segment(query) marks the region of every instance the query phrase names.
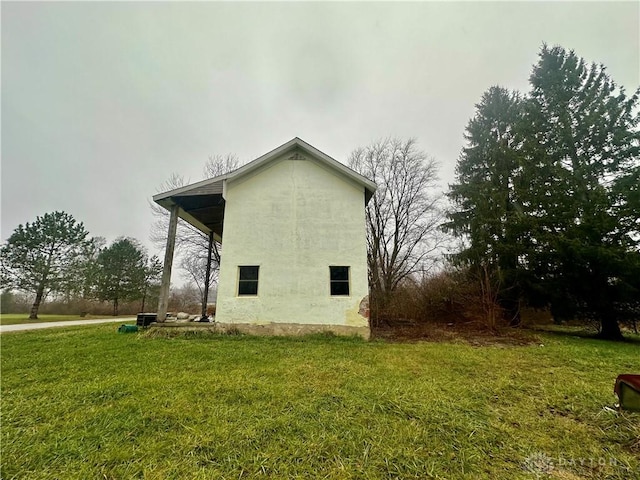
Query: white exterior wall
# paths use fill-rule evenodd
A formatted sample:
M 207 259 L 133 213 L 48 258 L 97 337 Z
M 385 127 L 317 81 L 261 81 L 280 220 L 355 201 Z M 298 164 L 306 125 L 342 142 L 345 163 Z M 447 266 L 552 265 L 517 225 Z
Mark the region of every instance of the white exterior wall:
M 216 318 L 220 323 L 248 323 L 257 324 L 284 323 L 338 325 L 368 328 L 368 319 L 359 314 L 360 303 L 368 294 L 366 246 L 364 188 L 306 154 L 303 160 L 293 160 L 291 151 L 246 176 L 226 184 L 225 193 L 226 200 Z M 259 265 L 258 296 L 237 296 L 238 266 Z M 350 266 L 350 296 L 330 296 L 329 266 Z

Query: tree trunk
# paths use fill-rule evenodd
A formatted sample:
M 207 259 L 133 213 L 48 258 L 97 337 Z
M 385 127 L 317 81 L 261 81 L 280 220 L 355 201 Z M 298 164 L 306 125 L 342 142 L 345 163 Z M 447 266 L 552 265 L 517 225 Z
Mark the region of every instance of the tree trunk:
M 117 316 L 118 314 L 118 300 L 116 297 L 113 302 L 113 316 Z
M 501 303 L 504 310 L 505 319 L 510 327 L 519 327 L 521 324 L 521 314 L 520 303 L 517 298 L 505 298 Z
M 44 294 L 44 283 L 43 283 L 39 285 L 39 286 L 36 293 L 36 297 L 31 309 L 29 319 L 38 319 L 38 310 Z
M 207 312 L 208 296 L 210 280 L 211 270 L 212 254 L 214 241 L 213 236 L 213 231 L 209 232 L 208 245 L 208 253 L 206 269 L 205 280 L 202 302 L 201 315 L 200 322 L 207 322 L 208 320 Z
M 614 305 L 611 299 L 612 297 L 606 274 L 601 273 L 604 269 L 597 263 L 591 267 L 597 282 L 593 282 L 597 289 L 591 293 L 591 300 L 593 303 L 588 306 L 596 313 L 601 325 L 600 338 L 608 340 L 624 340 L 618 321 L 618 318 L 614 310 Z
M 610 315 L 603 315 L 601 318 L 601 331 L 598 336 L 603 339 L 610 340 L 617 340 L 615 341 L 625 340 L 622 334 L 617 320 L 614 316 Z
M 145 305 L 147 293 L 147 285 L 145 284 L 141 303 L 141 307 L 140 312 L 143 313 L 145 312 Z
M 516 312 L 511 312 L 512 315 L 509 324 L 510 327 L 520 327 L 522 322 L 520 310 L 519 308 Z

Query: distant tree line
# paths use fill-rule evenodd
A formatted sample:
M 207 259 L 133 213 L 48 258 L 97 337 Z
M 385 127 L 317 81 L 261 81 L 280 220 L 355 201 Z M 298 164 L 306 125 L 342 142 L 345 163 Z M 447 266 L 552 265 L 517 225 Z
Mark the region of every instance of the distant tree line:
M 119 238 L 108 246 L 102 237 L 90 238 L 82 222 L 78 222 L 68 213 L 56 211 L 37 217 L 34 222 L 19 225 L 0 249 L 2 288 L 3 292 L 15 290 L 32 294 L 34 299 L 31 307 L 29 319 L 37 319 L 40 307 L 45 297 L 63 297 L 68 302 L 74 299 L 106 301 L 111 302 L 113 315 L 118 315 L 120 303 L 139 300 L 141 310 L 145 309 L 146 300 L 157 289 L 162 268 L 157 256 L 149 256 L 137 240 L 125 237 Z

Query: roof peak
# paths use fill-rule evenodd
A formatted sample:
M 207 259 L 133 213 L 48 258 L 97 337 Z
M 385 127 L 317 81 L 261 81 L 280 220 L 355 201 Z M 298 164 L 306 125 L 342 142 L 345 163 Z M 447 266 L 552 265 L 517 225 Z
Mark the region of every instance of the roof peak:
M 278 157 L 294 147 L 300 147 L 315 158 L 319 159 L 325 164 L 362 185 L 365 189 L 366 201 L 372 196 L 377 187 L 375 183 L 301 139 L 297 136 L 257 158 L 238 168 L 225 174 L 188 185 L 166 192 L 155 195 L 152 199 L 156 202 L 178 195 L 188 195 L 190 191 L 196 190 L 214 183 L 239 178 L 255 170 Z

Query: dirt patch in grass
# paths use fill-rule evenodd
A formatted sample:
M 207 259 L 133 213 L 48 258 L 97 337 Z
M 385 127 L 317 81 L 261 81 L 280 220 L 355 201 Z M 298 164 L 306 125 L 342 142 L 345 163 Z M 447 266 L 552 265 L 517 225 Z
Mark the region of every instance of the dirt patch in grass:
M 532 331 L 514 328 L 506 328 L 495 331 L 489 330 L 475 323 L 440 323 L 404 324 L 386 325 L 372 328 L 372 338 L 393 342 L 415 342 L 419 341 L 436 342 L 462 342 L 474 346 L 521 346 L 540 343 L 540 338 Z
M 551 333 L 555 335 L 579 338 L 592 339 L 599 339 L 598 329 L 593 325 L 582 325 L 578 323 L 569 323 L 565 324 L 552 324 L 532 325 L 530 328 L 535 331 Z M 637 343 L 640 344 L 640 334 L 636 333 L 633 329 L 622 324 L 621 329 L 625 342 Z

